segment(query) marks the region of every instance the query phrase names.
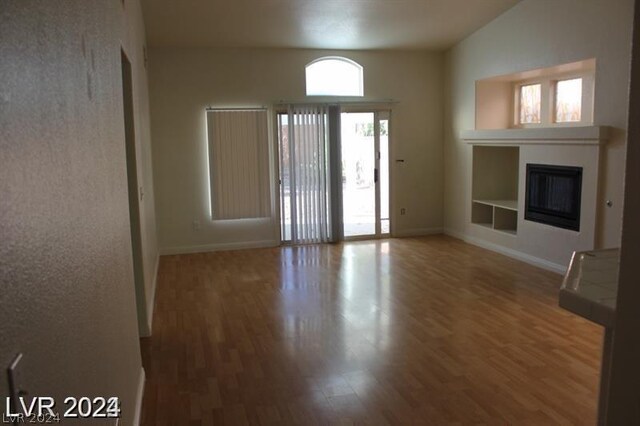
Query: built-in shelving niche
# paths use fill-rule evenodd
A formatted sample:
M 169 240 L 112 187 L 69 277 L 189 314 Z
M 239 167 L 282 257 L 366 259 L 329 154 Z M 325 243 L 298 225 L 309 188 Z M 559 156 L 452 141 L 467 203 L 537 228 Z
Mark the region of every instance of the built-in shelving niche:
M 473 146 L 473 171 L 471 221 L 474 224 L 512 235 L 517 235 L 518 211 L 519 147 L 518 146 Z

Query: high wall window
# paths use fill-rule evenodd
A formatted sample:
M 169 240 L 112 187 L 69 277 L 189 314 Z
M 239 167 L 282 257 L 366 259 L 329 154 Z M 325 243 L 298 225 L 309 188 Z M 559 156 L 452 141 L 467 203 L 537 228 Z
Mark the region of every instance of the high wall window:
M 342 57 L 324 57 L 315 60 L 306 66 L 306 92 L 307 96 L 363 96 L 363 67 L 357 63 L 349 59 Z
M 494 76 L 475 81 L 475 129 L 488 129 L 588 126 L 594 123 L 594 100 L 596 77 L 596 58 L 591 58 L 570 63 L 560 64 L 549 67 L 520 71 L 510 74 Z
M 581 122 L 582 102 L 582 78 L 576 78 L 574 79 L 556 81 L 555 100 L 555 120 L 557 123 L 570 122 Z
M 515 105 L 514 116 L 514 127 L 552 126 L 557 125 L 581 125 L 590 124 L 593 119 L 593 101 L 594 77 L 592 73 L 586 72 L 581 74 L 552 76 L 518 82 L 514 84 Z
M 263 109 L 217 110 L 207 110 L 207 119 L 212 219 L 220 220 L 266 217 L 270 215 L 270 203 L 267 111 Z
M 532 124 L 541 122 L 541 85 L 538 84 L 521 85 L 519 91 L 520 119 L 520 124 Z

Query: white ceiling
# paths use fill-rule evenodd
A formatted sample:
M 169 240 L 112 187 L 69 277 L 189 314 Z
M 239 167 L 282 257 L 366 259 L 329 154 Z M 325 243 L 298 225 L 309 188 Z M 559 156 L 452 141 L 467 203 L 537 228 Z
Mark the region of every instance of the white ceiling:
M 520 0 L 142 0 L 148 43 L 152 46 L 268 47 L 346 49 L 444 49 L 451 46 L 517 3 Z

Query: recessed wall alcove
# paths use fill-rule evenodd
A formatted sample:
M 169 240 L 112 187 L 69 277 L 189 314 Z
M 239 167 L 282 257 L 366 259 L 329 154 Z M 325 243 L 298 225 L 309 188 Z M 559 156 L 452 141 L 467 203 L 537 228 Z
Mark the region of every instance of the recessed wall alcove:
M 586 59 L 580 61 L 544 68 L 491 77 L 476 81 L 475 94 L 476 113 L 475 118 L 475 129 L 506 129 L 522 127 L 517 121 L 518 109 L 517 90 L 519 86 L 527 84 L 540 84 L 542 92 L 541 111 L 543 118 L 542 123 L 528 125 L 528 127 L 573 126 L 583 126 L 593 124 L 593 107 L 595 84 L 596 59 Z M 580 78 L 582 82 L 582 94 L 581 98 L 582 116 L 578 122 L 572 123 L 555 123 L 553 117 L 553 112 L 555 101 L 555 86 L 557 82 L 571 78 Z
M 472 216 L 472 223 L 513 235 L 517 235 L 518 195 L 519 153 L 519 146 L 481 146 L 473 146 Z

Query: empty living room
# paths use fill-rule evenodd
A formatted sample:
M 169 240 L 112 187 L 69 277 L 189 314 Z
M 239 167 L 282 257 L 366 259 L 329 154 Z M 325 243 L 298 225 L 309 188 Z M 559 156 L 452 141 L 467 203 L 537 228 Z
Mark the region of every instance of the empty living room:
M 2 424 L 172 425 L 640 425 L 640 7 L 636 0 L 0 0 L 0 389 Z

